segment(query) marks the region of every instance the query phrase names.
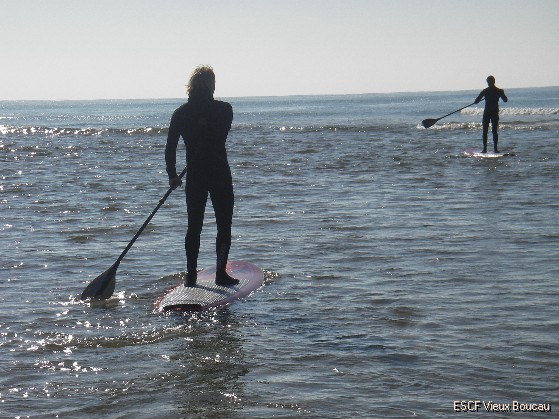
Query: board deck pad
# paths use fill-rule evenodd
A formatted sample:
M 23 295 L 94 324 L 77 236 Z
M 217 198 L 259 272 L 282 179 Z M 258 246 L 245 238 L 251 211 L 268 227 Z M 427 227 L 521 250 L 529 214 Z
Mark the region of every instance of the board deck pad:
M 179 311 L 201 311 L 212 307 L 216 307 L 228 304 L 233 301 L 247 296 L 261 286 L 264 280 L 264 272 L 254 264 L 248 262 L 238 261 L 229 261 L 226 268 L 229 275 L 239 280 L 239 284 L 231 286 L 220 286 L 215 284 L 215 279 L 216 267 L 206 268 L 198 272 L 196 286 L 194 287 L 187 287 L 182 283 L 170 290 L 156 301 L 156 311 L 161 312 L 172 310 Z
M 497 158 L 504 157 L 513 156 L 516 154 L 508 152 L 504 153 L 496 153 L 492 152 L 482 153 L 480 149 L 476 148 L 469 148 L 464 151 L 465 155 L 470 157 L 487 158 Z

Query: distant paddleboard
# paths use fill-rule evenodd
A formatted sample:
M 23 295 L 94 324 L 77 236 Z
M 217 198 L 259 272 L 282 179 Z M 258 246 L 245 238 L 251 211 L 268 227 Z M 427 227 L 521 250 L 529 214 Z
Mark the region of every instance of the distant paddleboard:
M 155 302 L 156 311 L 161 312 L 172 310 L 179 311 L 201 311 L 213 307 L 223 306 L 236 300 L 247 296 L 261 286 L 264 280 L 264 272 L 254 264 L 240 261 L 230 261 L 227 265 L 226 269 L 229 275 L 239 280 L 239 284 L 232 286 L 219 286 L 215 284 L 216 267 L 206 268 L 198 272 L 196 286 L 194 287 L 187 287 L 181 284 L 170 290 Z
M 469 157 L 486 158 L 496 158 L 513 156 L 516 154 L 508 152 L 504 153 L 497 153 L 491 152 L 483 153 L 477 148 L 469 148 L 464 151 L 465 155 Z

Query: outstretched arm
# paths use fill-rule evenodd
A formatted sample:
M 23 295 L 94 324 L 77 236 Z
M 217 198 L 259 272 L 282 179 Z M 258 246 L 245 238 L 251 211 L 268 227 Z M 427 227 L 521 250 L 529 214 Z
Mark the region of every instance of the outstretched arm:
M 500 96 L 501 98 L 505 103 L 508 102 L 508 99 L 504 92 L 504 90 L 501 90 L 501 94 Z
M 477 97 L 474 102 L 476 104 L 477 104 L 481 101 L 484 96 L 484 91 L 482 91 Z

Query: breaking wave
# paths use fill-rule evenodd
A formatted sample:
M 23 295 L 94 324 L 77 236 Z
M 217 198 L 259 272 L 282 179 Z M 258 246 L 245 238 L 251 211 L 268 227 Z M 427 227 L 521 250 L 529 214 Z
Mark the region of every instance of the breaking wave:
M 519 116 L 525 115 L 526 116 L 532 116 L 539 115 L 548 116 L 559 115 L 559 108 L 533 107 L 505 107 L 500 109 L 500 115 Z M 467 108 L 461 111 L 461 115 L 469 115 L 474 116 L 483 115 L 484 107 L 476 107 L 474 108 Z

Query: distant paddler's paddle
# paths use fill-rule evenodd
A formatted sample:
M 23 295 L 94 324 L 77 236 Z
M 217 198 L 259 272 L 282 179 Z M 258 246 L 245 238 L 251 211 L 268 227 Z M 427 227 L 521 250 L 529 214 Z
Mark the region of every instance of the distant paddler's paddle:
M 452 112 L 439 118 L 435 119 L 426 119 L 422 121 L 422 124 L 426 129 L 431 127 L 441 119 L 458 112 L 462 110 L 475 104 L 475 102 L 474 102 L 470 104 Z
M 115 289 L 116 273 L 117 270 L 121 261 L 156 213 L 163 204 L 174 189 L 171 186 L 164 196 L 160 200 L 158 204 L 121 254 L 112 266 L 92 281 L 85 289 L 81 295 L 81 301 L 89 298 L 105 300 L 111 297 Z M 186 167 L 179 176 L 182 179 L 186 172 Z

